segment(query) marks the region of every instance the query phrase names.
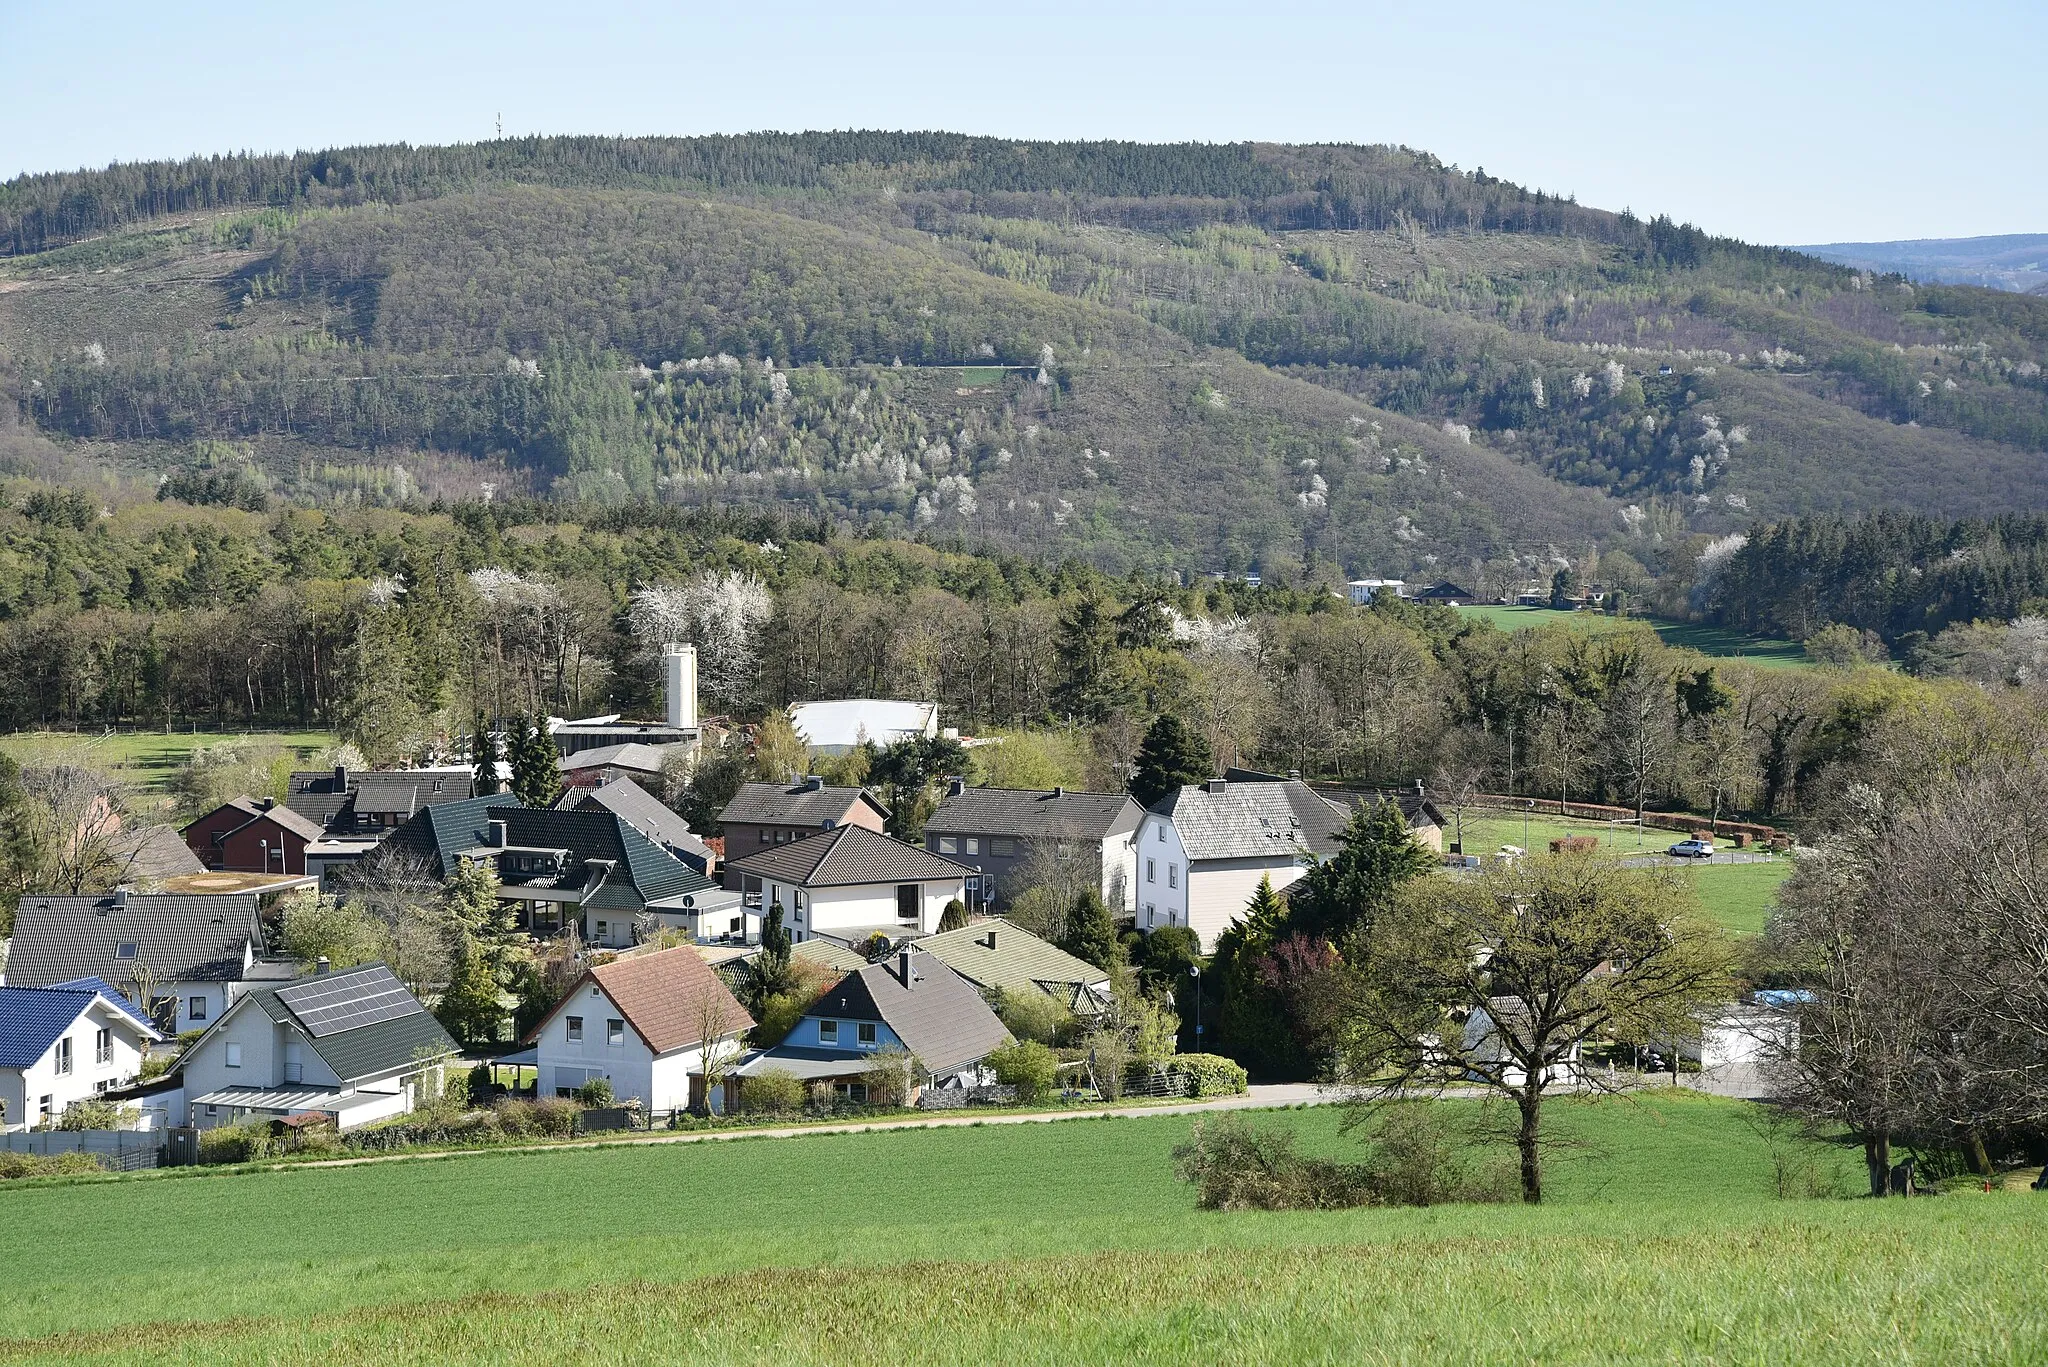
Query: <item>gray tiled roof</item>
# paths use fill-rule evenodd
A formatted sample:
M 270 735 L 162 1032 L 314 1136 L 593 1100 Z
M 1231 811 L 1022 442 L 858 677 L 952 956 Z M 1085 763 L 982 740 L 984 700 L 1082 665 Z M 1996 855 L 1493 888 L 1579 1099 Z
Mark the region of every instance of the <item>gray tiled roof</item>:
M 720 824 L 731 823 L 822 827 L 828 822 L 841 822 L 856 803 L 864 800 L 883 816 L 888 814 L 878 801 L 863 788 L 745 783 L 720 815 Z
M 973 985 L 936 958 L 911 951 L 913 986 L 903 984 L 897 956 L 850 973 L 825 992 L 808 1012 L 811 1017 L 882 1021 L 934 1073 L 950 1072 L 977 1061 L 1012 1038 Z
M 1189 859 L 1198 860 L 1280 857 L 1303 849 L 1326 858 L 1339 850 L 1338 838 L 1349 819 L 1347 810 L 1321 797 L 1300 780 L 1218 782 L 1223 791 L 1211 792 L 1211 785 L 1187 785 L 1161 799 L 1152 809 L 1171 820 Z
M 206 866 L 184 841 L 176 830 L 164 824 L 124 828 L 115 838 L 117 857 L 121 862 L 121 880 L 163 878 L 208 872 Z
M 569 789 L 557 803 L 559 809 L 576 810 L 597 807 L 613 812 L 650 840 L 660 845 L 686 851 L 700 858 L 710 858 L 712 851 L 693 833 L 685 820 L 629 778 L 621 778 L 597 787 Z
M 138 965 L 147 969 L 159 982 L 240 980 L 247 952 L 263 948 L 255 894 L 108 894 L 79 896 L 26 895 L 20 901 L 6 975 L 11 985 L 42 986 L 93 975 L 118 984 L 130 982 Z M 138 948 L 133 959 L 116 958 L 117 945 L 132 943 Z
M 274 1021 L 297 1026 L 306 1036 L 308 1044 L 344 1084 L 412 1070 L 422 1058 L 437 1058 L 457 1052 L 459 1047 L 439 1022 L 408 994 L 411 1009 L 406 1014 L 350 1029 L 314 1028 L 302 1021 L 280 993 L 317 981 L 330 988 L 355 987 L 364 998 L 387 994 L 398 982 L 388 968 L 380 963 L 339 971 L 320 979 L 300 979 L 293 983 L 271 983 L 251 988 L 246 997 Z
M 816 887 L 918 882 L 960 879 L 975 872 L 967 866 L 859 826 L 842 826 L 731 861 L 732 870 L 799 886 Z
M 991 919 L 915 940 L 917 950 L 940 960 L 984 991 L 1004 990 L 1018 994 L 1043 989 L 1058 997 L 1063 1004 L 1071 1004 L 1079 987 L 1106 984 L 1109 974 L 1029 932 L 1005 922 Z
M 925 826 L 928 832 L 1013 837 L 1023 839 L 1070 839 L 1098 841 L 1136 829 L 1144 810 L 1127 794 L 969 787 L 945 797 Z
M 431 805 L 467 800 L 473 796 L 474 776 L 466 770 L 417 770 L 345 771 L 339 784 L 333 771 L 300 771 L 290 774 L 285 805 L 325 829 L 353 829 L 358 813 L 398 813 L 409 815 Z
M 587 875 L 582 866 L 590 860 L 608 860 L 617 865 L 611 879 L 630 882 L 643 902 L 712 889 L 718 886 L 636 830 L 617 814 L 601 807 L 567 810 L 526 808 L 514 795 L 501 794 L 426 808 L 395 830 L 384 843 L 385 849 L 418 853 L 437 866 L 443 878 L 452 874 L 461 853 L 488 846 L 490 821 L 503 820 L 510 845 L 566 850 L 570 853 L 561 878 L 568 883 L 581 884 Z

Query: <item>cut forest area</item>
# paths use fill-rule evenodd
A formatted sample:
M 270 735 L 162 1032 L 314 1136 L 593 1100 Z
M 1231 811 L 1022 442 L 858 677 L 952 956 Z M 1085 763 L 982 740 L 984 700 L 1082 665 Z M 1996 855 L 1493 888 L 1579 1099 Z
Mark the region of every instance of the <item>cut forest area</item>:
M 1124 1360 L 1183 1359 L 1192 1343 L 1234 1345 L 1251 1357 L 1444 1353 L 1475 1362 L 1575 1356 L 1584 1344 L 1626 1342 L 1648 1353 L 1848 1361 L 1895 1348 L 1901 1322 L 1915 1355 L 2033 1355 L 2043 1328 L 2022 1313 L 2035 1220 L 2029 1195 L 1962 1195 L 1908 1204 L 1778 1199 L 1776 1176 L 1789 1156 L 1816 1174 L 1818 1189 L 1847 1194 L 1856 1160 L 1850 1148 L 1772 1137 L 1745 1104 L 1659 1091 L 1634 1100 L 1555 1106 L 1558 1159 L 1548 1204 L 1280 1213 L 1204 1213 L 1172 1175 L 1169 1151 L 1188 1136 L 1188 1119 L 1110 1120 L 427 1160 L 348 1168 L 69 1182 L 0 1191 L 0 1360 L 139 1362 L 173 1339 L 190 1362 L 274 1361 L 330 1345 L 370 1358 L 542 1361 L 581 1343 L 690 1361 L 955 1361 L 966 1348 L 992 1360 L 1087 1361 L 1113 1342 Z M 104 1265 L 106 1239 L 139 1226 L 188 1230 L 177 1271 Z M 1334 1107 L 1257 1114 L 1297 1133 L 1304 1150 L 1338 1157 L 1356 1148 Z M 930 1310 L 964 1295 L 976 1306 L 933 1342 Z M 920 1192 L 913 1211 L 872 1195 L 907 1183 Z M 102 1291 L 86 1303 L 66 1293 L 83 1277 Z M 1421 1293 L 1424 1283 L 1468 1288 L 1455 1297 Z M 317 1257 L 301 1238 L 310 1225 L 324 1231 Z

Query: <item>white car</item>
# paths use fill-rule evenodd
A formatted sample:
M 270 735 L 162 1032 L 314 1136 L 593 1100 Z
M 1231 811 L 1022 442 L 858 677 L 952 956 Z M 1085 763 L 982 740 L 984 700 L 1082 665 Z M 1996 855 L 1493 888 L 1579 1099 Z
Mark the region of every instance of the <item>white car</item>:
M 1669 846 L 1667 852 L 1670 856 L 1682 858 L 1707 858 L 1713 856 L 1714 848 L 1710 840 L 1696 839 L 1687 839 Z

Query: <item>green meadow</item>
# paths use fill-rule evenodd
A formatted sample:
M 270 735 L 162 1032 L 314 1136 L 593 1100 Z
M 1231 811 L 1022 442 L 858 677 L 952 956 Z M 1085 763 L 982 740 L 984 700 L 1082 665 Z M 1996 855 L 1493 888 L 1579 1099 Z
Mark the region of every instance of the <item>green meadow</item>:
M 139 730 L 106 733 L 54 731 L 22 732 L 0 735 L 0 751 L 20 762 L 81 751 L 99 765 L 109 769 L 134 789 L 152 793 L 166 791 L 175 773 L 197 748 L 236 741 L 256 748 L 277 746 L 293 750 L 302 760 L 335 743 L 333 734 L 320 731 L 241 733 Z
M 2017 1191 L 1900 1202 L 1776 1197 L 1772 1149 L 1742 1104 L 1660 1090 L 1637 1100 L 1558 1103 L 1547 1204 L 1281 1213 L 1201 1212 L 1169 1166 L 1190 1118 L 1116 1119 L 447 1158 L 332 1168 L 157 1175 L 0 1189 L 0 1360 L 51 1363 L 352 1361 L 868 1363 L 1190 1361 L 2033 1361 L 2048 1356 L 2048 1302 L 2038 1294 L 2048 1200 Z M 1308 1152 L 1352 1152 L 1334 1107 L 1259 1114 L 1298 1131 Z M 1854 1188 L 1857 1155 L 1843 1146 L 1780 1142 L 1777 1153 L 1811 1165 L 1843 1198 Z
M 1812 666 L 1801 643 L 1753 636 L 1717 626 L 1655 619 L 1633 618 L 1621 620 L 1599 613 L 1501 605 L 1469 605 L 1457 609 L 1463 616 L 1488 623 L 1505 632 L 1548 625 L 1561 625 L 1588 635 L 1608 635 L 1631 631 L 1650 630 L 1668 646 L 1690 649 L 1715 658 L 1736 658 L 1764 668 L 1807 668 Z

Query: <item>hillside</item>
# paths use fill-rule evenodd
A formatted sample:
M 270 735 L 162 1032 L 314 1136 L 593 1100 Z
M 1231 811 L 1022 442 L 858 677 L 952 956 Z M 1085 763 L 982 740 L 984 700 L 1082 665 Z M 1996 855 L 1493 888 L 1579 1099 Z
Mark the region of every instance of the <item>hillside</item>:
M 885 532 L 920 532 L 1124 569 L 1334 574 L 1464 572 L 1475 562 L 1625 544 L 1654 572 L 1687 531 L 1724 532 L 1766 517 L 1875 508 L 1964 516 L 2046 504 L 2048 301 L 1959 287 L 1922 287 L 1539 194 L 1397 148 L 1018 143 L 947 135 L 847 133 L 652 140 L 532 139 L 454 148 L 366 148 L 292 157 L 228 157 L 19 179 L 0 188 L 0 423 L 0 462 L 10 472 L 147 480 L 189 499 L 375 503 L 499 493 L 764 505 Z
M 1915 281 L 1975 285 L 2024 293 L 2048 292 L 2048 234 L 2010 234 L 1970 238 L 1831 243 L 1798 248 L 1811 255 L 1860 269 L 1895 272 Z

